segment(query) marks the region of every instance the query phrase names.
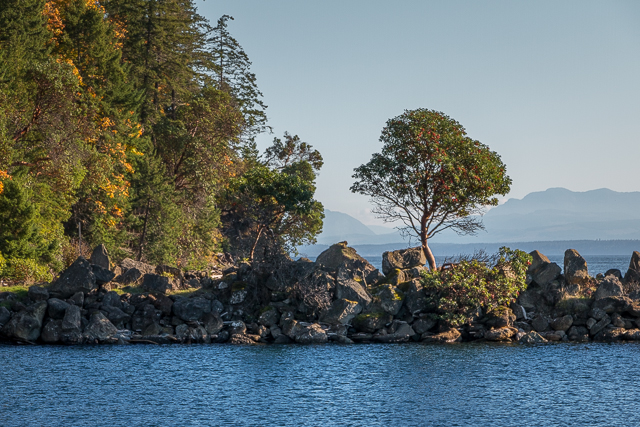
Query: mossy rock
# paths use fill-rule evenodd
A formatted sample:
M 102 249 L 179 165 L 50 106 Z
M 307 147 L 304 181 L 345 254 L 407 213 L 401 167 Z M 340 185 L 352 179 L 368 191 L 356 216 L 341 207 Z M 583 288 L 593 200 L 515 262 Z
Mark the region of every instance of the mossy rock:
M 317 257 L 316 262 L 325 268 L 331 270 L 335 270 L 349 261 L 360 261 L 368 263 L 365 259 L 358 255 L 355 249 L 347 246 L 347 241 L 344 242 L 336 243 L 323 252 Z
M 373 312 L 371 313 L 361 314 L 355 317 L 353 323 L 354 328 L 359 331 L 370 333 L 372 333 L 380 329 L 384 328 L 386 324 L 392 321 L 393 317 L 387 313 L 383 312 Z
M 555 306 L 556 311 L 565 313 L 570 314 L 583 314 L 589 311 L 592 303 L 592 299 L 590 297 L 568 296 L 558 302 Z

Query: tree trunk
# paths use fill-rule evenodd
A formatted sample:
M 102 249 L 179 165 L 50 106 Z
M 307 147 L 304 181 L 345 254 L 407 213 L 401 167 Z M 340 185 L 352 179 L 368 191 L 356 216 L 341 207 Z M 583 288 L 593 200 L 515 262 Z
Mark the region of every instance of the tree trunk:
M 257 246 L 259 240 L 264 229 L 263 227 L 260 227 L 258 231 L 258 233 L 255 240 L 250 252 L 249 258 L 250 262 L 253 262 L 255 250 Z
M 422 249 L 429 265 L 430 270 L 436 270 L 437 268 L 435 258 L 431 250 L 426 242 L 422 245 Z

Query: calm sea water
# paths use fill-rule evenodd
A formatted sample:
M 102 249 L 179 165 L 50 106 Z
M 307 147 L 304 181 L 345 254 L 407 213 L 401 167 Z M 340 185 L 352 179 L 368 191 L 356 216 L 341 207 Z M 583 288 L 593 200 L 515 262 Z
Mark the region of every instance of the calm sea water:
M 561 344 L 535 346 L 474 344 L 438 345 L 341 345 L 236 347 L 226 345 L 162 346 L 28 347 L 0 346 L 0 426 L 391 426 L 631 426 L 640 423 L 640 401 L 637 396 L 640 367 L 640 346 L 633 344 Z

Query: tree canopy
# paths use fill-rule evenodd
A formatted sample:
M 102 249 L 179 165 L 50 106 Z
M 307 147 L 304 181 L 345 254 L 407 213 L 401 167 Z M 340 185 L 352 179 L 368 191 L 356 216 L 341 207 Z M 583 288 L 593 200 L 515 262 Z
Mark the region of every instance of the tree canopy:
M 511 180 L 506 174 L 506 168 L 499 155 L 480 142 L 468 137 L 461 124 L 440 112 L 426 109 L 409 110 L 389 120 L 383 129 L 380 140 L 383 144 L 382 152 L 374 154 L 369 162 L 356 168 L 353 176 L 356 180 L 350 191 L 370 196 L 374 206 L 373 211 L 387 222 L 401 221 L 403 232 L 418 238 L 424 251 L 431 269 L 436 269 L 435 259 L 428 245 L 429 239 L 443 230 L 450 229 L 462 234 L 469 234 L 483 228 L 480 216 L 483 206 L 494 206 L 498 204 L 497 195 L 506 195 L 510 189 Z

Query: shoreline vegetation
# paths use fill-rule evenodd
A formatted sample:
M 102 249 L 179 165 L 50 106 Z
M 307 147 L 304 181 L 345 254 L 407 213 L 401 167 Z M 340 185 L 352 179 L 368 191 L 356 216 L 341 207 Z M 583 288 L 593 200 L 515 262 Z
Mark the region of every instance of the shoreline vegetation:
M 113 266 L 104 245 L 96 247 L 89 260 L 80 257 L 51 283 L 0 288 L 0 334 L 3 342 L 22 344 L 122 344 L 225 343 L 236 344 L 407 343 L 450 343 L 476 341 L 515 343 L 640 341 L 640 252 L 633 252 L 628 271 L 610 270 L 595 277 L 589 276 L 586 262 L 578 252 L 570 249 L 565 252 L 564 270 L 536 250 L 529 254 L 504 248 L 496 255 L 476 254 L 431 272 L 424 265 L 426 261 L 420 247 L 384 253 L 381 273 L 344 242 L 330 246 L 314 263 L 304 258 L 295 261 L 283 258 L 272 265 L 235 260 L 229 255 L 219 254 L 217 266 L 206 271 L 189 272 L 163 265 L 154 266 L 129 259 Z

